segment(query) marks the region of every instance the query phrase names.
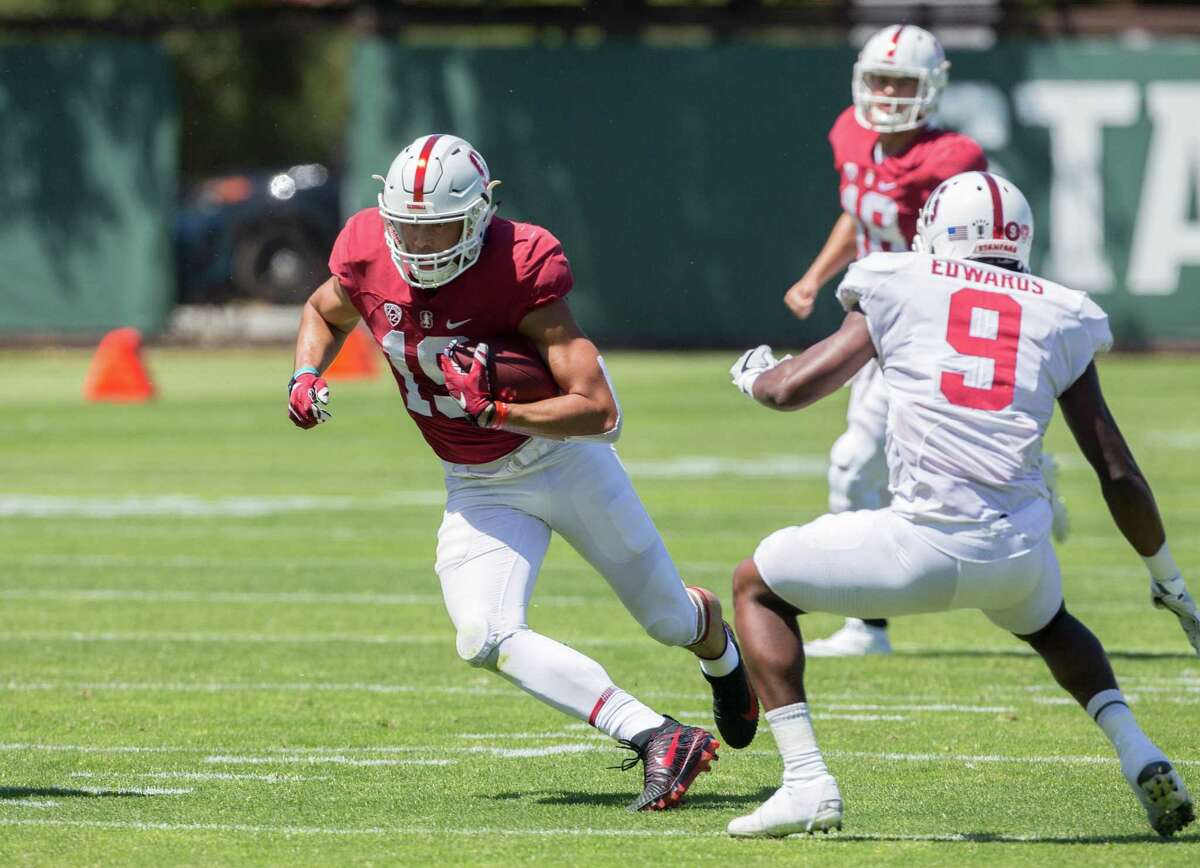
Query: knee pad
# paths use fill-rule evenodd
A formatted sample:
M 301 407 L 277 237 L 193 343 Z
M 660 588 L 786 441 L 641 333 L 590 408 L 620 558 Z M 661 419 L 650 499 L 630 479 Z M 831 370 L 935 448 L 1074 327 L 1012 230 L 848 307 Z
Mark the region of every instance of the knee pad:
M 462 624 L 458 627 L 456 639 L 456 649 L 459 657 L 473 667 L 495 668 L 496 650 L 504 637 L 484 619 L 473 619 Z
M 828 475 L 830 511 L 835 513 L 861 509 L 877 509 L 883 507 L 886 497 L 886 464 L 879 444 L 863 430 L 853 426 L 840 436 L 831 449 Z

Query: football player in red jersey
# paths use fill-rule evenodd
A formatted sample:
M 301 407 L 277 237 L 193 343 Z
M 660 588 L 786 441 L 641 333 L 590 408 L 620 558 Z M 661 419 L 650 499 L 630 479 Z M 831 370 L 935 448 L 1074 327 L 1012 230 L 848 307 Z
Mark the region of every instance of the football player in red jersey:
M 331 277 L 311 295 L 302 313 L 288 408 L 292 422 L 305 429 L 327 419 L 328 386 L 320 376 L 351 329 L 363 319 L 388 359 L 409 414 L 444 466 L 447 495 L 435 566 L 462 660 L 496 672 L 540 700 L 593 725 L 635 751 L 644 764 L 645 786 L 631 810 L 675 807 L 697 774 L 707 769 L 720 744 L 706 731 L 666 718 L 617 687 L 596 661 L 527 627 L 526 610 L 553 530 L 558 533 L 602 575 L 628 610 L 655 640 L 694 652 L 713 691 L 715 721 L 726 744 L 741 748 L 753 740 L 759 709 L 717 598 L 706 590 L 686 587 L 612 447 L 622 418 L 603 360 L 576 323 L 566 299 L 574 280 L 559 241 L 541 226 L 495 218 L 494 182 L 482 157 L 469 143 L 453 135 L 423 135 L 397 155 L 383 183 L 378 206 L 352 215 L 336 240 L 330 260 Z M 486 346 L 468 370 L 453 362 L 445 350 L 454 340 L 518 334 L 533 341 L 561 390 L 561 395 L 533 403 L 506 403 L 493 398 L 486 376 Z
M 821 287 L 855 260 L 875 251 L 908 251 L 912 245 L 918 213 L 929 194 L 945 180 L 961 172 L 987 169 L 987 157 L 971 137 L 937 127 L 933 117 L 947 81 L 949 65 L 939 42 L 931 33 L 912 25 L 893 25 L 876 32 L 865 44 L 854 67 L 852 79 L 853 104 L 840 114 L 829 133 L 843 210 L 824 245 L 804 275 L 785 293 L 785 303 L 797 318 L 808 318 Z M 883 507 L 890 500 L 885 444 L 887 393 L 877 364 L 871 361 L 851 383 L 846 430 L 830 449 L 829 506 L 831 513 Z M 833 636 L 807 643 L 808 656 L 848 656 L 891 653 L 886 619 L 849 619 Z M 1065 506 L 1057 494 L 1055 466 L 1047 455 L 1042 469 L 1050 487 L 1055 511 L 1054 538 L 1064 540 L 1069 527 Z

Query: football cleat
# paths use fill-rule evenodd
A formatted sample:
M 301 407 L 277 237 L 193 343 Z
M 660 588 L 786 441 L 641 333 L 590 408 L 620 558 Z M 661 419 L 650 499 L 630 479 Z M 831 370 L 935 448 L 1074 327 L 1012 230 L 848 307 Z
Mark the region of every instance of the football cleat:
M 697 775 L 709 769 L 712 761 L 716 760 L 720 744 L 707 730 L 681 724 L 668 716 L 663 724 L 630 740 L 621 740 L 620 745 L 633 751 L 637 755 L 622 762 L 620 770 L 627 770 L 642 762 L 644 766 L 644 788 L 639 797 L 629 804 L 629 811 L 654 810 L 665 810 L 678 806 Z
M 886 628 L 869 625 L 856 618 L 847 618 L 842 628 L 827 638 L 806 643 L 804 647 L 805 655 L 809 657 L 841 657 L 891 654 L 892 649 Z
M 831 829 L 841 830 L 843 818 L 843 803 L 836 780 L 830 774 L 824 774 L 803 785 L 783 785 L 765 802 L 751 814 L 733 819 L 727 826 L 727 833 L 734 837 L 781 837 L 798 833 L 827 832 Z
M 739 655 L 738 666 L 725 676 L 714 676 L 701 672 L 711 687 L 713 699 L 713 717 L 719 733 L 725 744 L 731 748 L 740 749 L 749 745 L 755 737 L 759 718 L 759 705 L 756 694 L 749 682 L 744 661 L 741 657 L 741 651 L 732 632 L 726 623 L 725 628 L 728 643 L 732 642 Z
M 1134 789 L 1146 812 L 1150 825 L 1161 837 L 1168 838 L 1194 821 L 1194 807 L 1189 793 L 1181 778 L 1168 761 L 1160 760 L 1147 764 L 1138 775 Z

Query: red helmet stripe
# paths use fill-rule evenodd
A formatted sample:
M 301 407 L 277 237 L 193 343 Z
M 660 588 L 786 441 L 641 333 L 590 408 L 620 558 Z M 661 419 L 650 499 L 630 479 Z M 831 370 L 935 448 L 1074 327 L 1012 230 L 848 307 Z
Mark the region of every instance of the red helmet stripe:
M 418 202 L 423 200 L 427 164 L 435 144 L 442 135 L 434 133 L 427 138 L 420 152 L 415 170 L 413 200 Z
M 895 32 L 892 36 L 891 43 L 885 56 L 890 59 L 893 58 L 897 49 L 901 33 L 903 30 L 905 25 L 898 25 Z
M 1002 203 L 999 188 L 993 176 L 989 173 L 985 172 L 980 172 L 988 186 L 993 205 L 993 238 L 1000 238 L 1004 237 L 1004 219 Z

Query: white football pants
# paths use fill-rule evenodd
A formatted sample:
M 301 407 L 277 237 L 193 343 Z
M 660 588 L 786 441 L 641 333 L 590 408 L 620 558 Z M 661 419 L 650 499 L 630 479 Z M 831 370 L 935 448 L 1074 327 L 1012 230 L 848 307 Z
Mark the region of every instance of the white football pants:
M 447 504 L 438 537 L 436 568 L 447 610 L 456 629 L 458 653 L 466 662 L 494 670 L 549 705 L 586 721 L 599 697 L 613 683 L 602 667 L 582 654 L 528 629 L 526 611 L 553 531 L 558 533 L 603 576 L 626 608 L 653 638 L 666 645 L 687 646 L 701 638 L 699 615 L 658 532 L 643 507 L 612 445 L 554 441 L 534 438 L 508 457 L 486 465 L 446 465 Z
M 997 544 L 995 560 L 977 561 L 955 558 L 929 542 L 935 534 L 886 509 L 828 514 L 805 525 L 784 528 L 763 539 L 753 557 L 762 579 L 778 596 L 805 612 L 824 612 L 859 618 L 878 618 L 970 608 L 980 609 L 996 625 L 1018 635 L 1030 635 L 1048 624 L 1063 602 L 1058 561 L 1048 536 L 1031 549 L 1010 554 L 1002 543 Z
M 885 445 L 888 406 L 886 385 L 879 364 L 873 360 L 867 363 L 852 380 L 847 415 L 848 428 L 835 442 L 831 449 L 828 475 L 830 512 L 836 513 L 860 509 L 878 509 L 890 503 Z

